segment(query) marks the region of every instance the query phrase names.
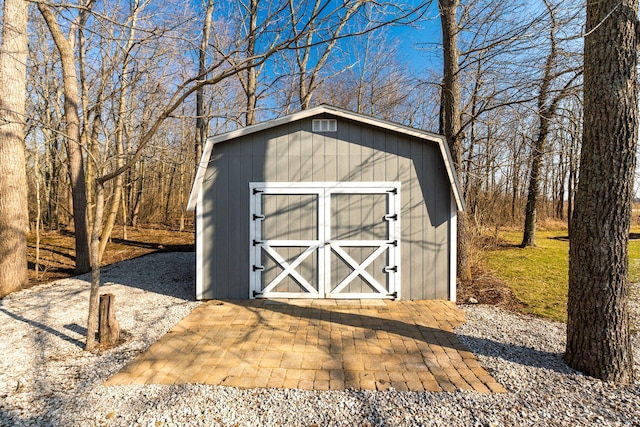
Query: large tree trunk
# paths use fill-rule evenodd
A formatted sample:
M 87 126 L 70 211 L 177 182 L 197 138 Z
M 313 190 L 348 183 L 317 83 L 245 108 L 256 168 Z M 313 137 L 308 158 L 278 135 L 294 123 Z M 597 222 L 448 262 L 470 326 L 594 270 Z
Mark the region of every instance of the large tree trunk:
M 85 0 L 84 7 L 79 10 L 78 23 L 78 71 L 81 107 L 85 119 L 82 123 L 82 128 L 80 132 L 80 143 L 89 150 L 91 144 L 88 140 L 91 135 L 89 118 L 90 114 L 88 112 L 90 103 L 89 98 L 89 90 L 85 63 L 85 59 L 87 55 L 86 48 L 87 50 L 85 35 L 87 21 L 90 15 L 89 7 L 94 0 Z M 88 224 L 92 224 L 93 219 L 92 214 L 92 206 L 94 205 L 92 184 L 94 175 L 93 167 L 94 163 L 90 160 L 86 163 L 85 176 L 85 181 L 86 185 L 85 192 L 87 200 L 86 204 L 87 208 L 87 218 Z
M 247 69 L 247 79 L 245 89 L 247 99 L 247 103 L 245 119 L 245 125 L 247 126 L 255 124 L 256 119 L 255 115 L 257 103 L 257 68 L 252 60 L 250 65 Z M 259 0 L 250 0 L 249 11 L 249 28 L 247 50 L 247 57 L 251 58 L 255 57 L 256 45 L 256 31 L 257 25 L 258 3 Z
M 66 147 L 69 165 L 72 191 L 76 254 L 75 267 L 76 275 L 90 271 L 89 242 L 87 215 L 87 202 L 84 163 L 82 151 L 80 144 L 80 132 L 78 84 L 75 66 L 73 43 L 64 37 L 52 11 L 45 4 L 38 4 L 39 9 L 47 24 L 61 59 L 63 77 L 65 114 L 67 141 Z
M 195 164 L 197 169 L 201 157 L 204 145 L 206 141 L 208 130 L 208 120 L 205 120 L 204 97 L 204 87 L 200 87 L 196 93 L 196 124 L 197 138 L 195 146 Z M 199 53 L 199 65 L 198 74 L 203 80 L 206 70 L 207 60 L 207 49 L 209 41 L 211 23 L 214 6 L 214 0 L 207 0 L 207 5 L 205 13 L 205 17 L 203 27 L 203 31 Z
M 441 107 L 441 116 L 442 130 L 447 140 L 458 175 L 459 181 L 463 182 L 461 175 L 462 169 L 462 142 L 460 112 L 460 89 L 458 72 L 459 68 L 459 55 L 457 43 L 458 28 L 456 16 L 456 12 L 459 5 L 459 0 L 438 0 L 443 37 L 443 60 L 444 70 Z M 469 257 L 470 249 L 470 224 L 467 213 L 459 210 L 458 215 L 457 242 L 457 274 L 460 279 L 465 280 L 471 279 L 470 261 Z
M 205 119 L 204 96 L 204 87 L 200 87 L 196 92 L 196 141 L 194 149 L 195 160 L 194 162 L 196 174 L 199 166 L 202 153 L 207 137 L 209 124 L 209 120 Z M 207 49 L 209 41 L 214 5 L 214 0 L 207 0 L 203 30 L 199 53 L 199 63 L 198 74 L 203 80 L 206 72 L 207 60 Z M 197 226 L 196 222 L 197 212 L 194 211 L 194 236 L 197 235 Z M 142 178 L 143 174 L 141 172 L 140 177 L 140 194 L 142 191 Z M 137 221 L 137 211 L 135 211 L 132 222 Z M 136 204 L 136 209 L 139 209 L 140 204 Z M 136 201 L 141 201 L 139 196 Z
M 5 0 L 3 12 L 2 41 L 0 48 L 0 124 L 0 199 L 0 299 L 28 282 L 27 257 L 27 232 L 28 222 L 27 199 L 27 180 L 25 160 L 24 128 L 25 124 L 24 118 L 26 109 L 26 73 L 28 2 L 24 0 Z
M 587 374 L 604 380 L 627 384 L 633 382 L 633 365 L 629 326 L 628 246 L 638 130 L 638 98 L 636 78 L 637 54 L 637 16 L 638 0 L 588 0 L 587 5 L 587 18 L 585 44 L 584 89 L 584 121 L 580 173 L 570 237 L 569 287 L 566 360 L 569 365 Z

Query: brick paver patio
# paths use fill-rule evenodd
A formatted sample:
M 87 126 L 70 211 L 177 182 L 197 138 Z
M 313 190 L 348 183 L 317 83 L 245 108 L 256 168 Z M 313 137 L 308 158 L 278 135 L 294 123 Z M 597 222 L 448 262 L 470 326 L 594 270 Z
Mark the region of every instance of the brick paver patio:
M 249 301 L 210 301 L 202 304 L 150 347 L 107 381 L 104 385 L 199 383 L 247 388 L 262 387 L 332 390 L 352 389 L 430 391 L 474 390 L 480 392 L 506 392 L 504 388 L 491 377 L 474 356 L 451 331 L 464 322 L 464 313 L 451 302 L 441 301 L 321 300 L 253 300 Z

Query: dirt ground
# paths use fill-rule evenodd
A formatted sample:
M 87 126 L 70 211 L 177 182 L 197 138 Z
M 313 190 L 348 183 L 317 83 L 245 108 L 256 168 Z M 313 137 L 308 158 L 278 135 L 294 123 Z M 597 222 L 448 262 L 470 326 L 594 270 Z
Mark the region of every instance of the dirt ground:
M 192 230 L 183 232 L 151 227 L 145 228 L 127 228 L 127 236 L 124 240 L 122 227 L 115 227 L 102 259 L 102 266 L 156 252 L 186 252 L 195 250 L 194 241 L 194 234 Z M 45 231 L 40 233 L 39 268 L 37 272 L 35 268 L 36 260 L 36 237 L 34 232 L 30 234 L 28 240 L 28 256 L 30 285 L 48 282 L 62 278 L 73 276 L 75 259 L 74 237 L 71 230 L 60 230 L 58 231 Z
M 512 290 L 503 282 L 487 271 L 478 266 L 472 267 L 472 280 L 458 282 L 457 289 L 457 300 L 458 304 L 485 304 L 499 306 L 514 311 L 519 311 L 526 306 L 514 296 Z
M 456 299 L 458 304 L 485 304 L 497 306 L 514 311 L 519 311 L 526 307 L 526 304 L 517 299 L 510 288 L 502 281 L 496 277 L 484 267 L 478 256 L 484 249 L 501 245 L 502 243 L 489 236 L 480 236 L 475 243 L 474 254 L 471 263 L 471 280 L 463 280 L 458 282 Z

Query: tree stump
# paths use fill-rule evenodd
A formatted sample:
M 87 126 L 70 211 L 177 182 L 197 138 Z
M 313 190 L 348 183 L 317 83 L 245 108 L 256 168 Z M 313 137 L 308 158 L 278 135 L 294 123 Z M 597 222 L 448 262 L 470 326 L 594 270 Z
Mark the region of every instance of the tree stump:
M 115 295 L 111 294 L 104 294 L 100 296 L 99 309 L 99 325 L 98 330 L 99 342 L 102 346 L 109 347 L 117 345 L 120 338 L 120 328 L 116 318 L 115 305 Z

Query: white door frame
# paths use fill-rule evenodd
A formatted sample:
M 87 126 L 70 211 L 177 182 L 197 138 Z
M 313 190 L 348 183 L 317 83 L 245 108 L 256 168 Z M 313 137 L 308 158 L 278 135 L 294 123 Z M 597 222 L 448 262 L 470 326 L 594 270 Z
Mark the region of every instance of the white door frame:
M 395 298 L 400 299 L 400 182 L 250 182 L 250 249 L 250 298 Z M 389 222 L 387 240 L 339 240 L 331 239 L 331 194 L 388 194 L 388 211 L 384 218 Z M 302 195 L 302 194 L 318 195 L 317 240 L 262 240 L 262 194 Z M 318 290 L 312 287 L 305 278 L 300 276 L 295 269 L 304 259 L 318 250 Z M 376 281 L 365 269 L 375 259 L 387 251 L 389 256 L 389 264 L 386 268 L 388 287 Z M 353 271 L 335 287 L 328 281 L 331 271 L 331 252 L 342 259 Z M 284 270 L 262 290 L 262 274 L 264 267 L 260 265 L 262 258 L 263 250 Z M 353 279 L 359 277 L 377 291 L 377 293 L 341 293 Z M 295 279 L 307 292 L 271 292 L 287 275 Z M 360 264 L 354 260 L 344 251 L 343 247 L 378 247 Z M 273 247 L 302 247 L 307 248 L 290 264 L 280 256 Z

